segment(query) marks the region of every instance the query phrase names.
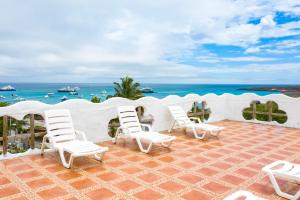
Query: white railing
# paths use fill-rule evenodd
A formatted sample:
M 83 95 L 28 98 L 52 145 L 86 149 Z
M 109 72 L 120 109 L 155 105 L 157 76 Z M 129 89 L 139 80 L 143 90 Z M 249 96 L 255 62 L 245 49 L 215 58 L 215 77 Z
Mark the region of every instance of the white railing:
M 170 126 L 172 122 L 171 114 L 168 111 L 167 106 L 172 105 L 180 105 L 187 111 L 191 109 L 194 102 L 198 102 L 205 101 L 211 112 L 208 122 L 218 121 L 226 119 L 240 121 L 248 121 L 243 118 L 242 112 L 244 108 L 249 107 L 251 102 L 257 100 L 263 103 L 270 101 L 275 101 L 278 105 L 280 109 L 286 112 L 288 119 L 284 124 L 279 124 L 276 122 L 272 122 L 250 121 L 254 122 L 296 128 L 300 128 L 300 98 L 293 98 L 280 94 L 276 94 L 264 96 L 260 96 L 250 93 L 240 95 L 224 94 L 219 96 L 214 94 L 209 94 L 202 96 L 195 94 L 191 94 L 181 97 L 173 95 L 160 99 L 152 97 L 144 97 L 135 101 L 117 97 L 109 99 L 101 103 L 95 104 L 83 99 L 70 100 L 53 105 L 46 104 L 36 101 L 27 101 L 21 102 L 5 107 L 0 107 L 0 116 L 9 116 L 21 120 L 28 114 L 38 114 L 43 116 L 44 111 L 48 109 L 56 109 L 65 108 L 70 110 L 71 112 L 76 129 L 85 131 L 89 140 L 96 142 L 104 141 L 111 139 L 108 133 L 108 125 L 110 120 L 117 117 L 117 107 L 123 105 L 142 106 L 145 111 L 144 115 L 151 114 L 154 119 L 152 126 L 154 130 L 159 131 L 167 130 Z

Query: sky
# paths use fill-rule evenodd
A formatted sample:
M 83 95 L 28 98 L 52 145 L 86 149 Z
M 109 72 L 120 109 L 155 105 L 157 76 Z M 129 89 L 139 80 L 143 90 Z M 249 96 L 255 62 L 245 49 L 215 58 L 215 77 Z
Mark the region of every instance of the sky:
M 142 0 L 112 0 L 108 1 L 100 0 L 29 0 L 23 1 L 15 0 L 0 0 L 0 82 L 36 82 L 109 83 L 127 75 L 143 83 L 202 83 L 225 84 L 300 84 L 300 0 L 167 0 L 156 1 Z

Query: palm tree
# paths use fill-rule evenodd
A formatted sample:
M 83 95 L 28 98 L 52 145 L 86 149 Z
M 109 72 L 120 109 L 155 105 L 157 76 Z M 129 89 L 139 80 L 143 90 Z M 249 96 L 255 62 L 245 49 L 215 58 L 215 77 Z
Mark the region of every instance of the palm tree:
M 139 90 L 140 84 L 141 83 L 135 82 L 134 82 L 133 78 L 126 76 L 127 77 L 121 78 L 121 83 L 115 82 L 114 83 L 115 97 L 120 97 L 127 98 L 133 100 L 140 98 L 144 96 L 140 89 Z

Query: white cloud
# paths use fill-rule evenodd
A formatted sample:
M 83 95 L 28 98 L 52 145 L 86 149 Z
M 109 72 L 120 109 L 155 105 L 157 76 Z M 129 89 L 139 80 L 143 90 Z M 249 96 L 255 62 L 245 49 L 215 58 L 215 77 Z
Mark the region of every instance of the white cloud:
M 275 11 L 284 11 L 294 15 L 299 14 L 299 8 L 294 7 L 298 2 L 291 0 L 287 4 L 286 0 L 270 1 L 255 0 L 251 1 L 243 0 L 234 1 L 228 0 L 202 0 L 196 1 L 192 0 L 182 1 L 177 0 L 155 1 L 136 1 L 126 0 L 102 1 L 92 0 L 87 2 L 82 0 L 74 1 L 69 0 L 60 1 L 56 0 L 43 2 L 32 0 L 22 2 L 15 0 L 0 2 L 0 68 L 2 80 L 7 81 L 12 79 L 16 81 L 31 80 L 34 75 L 37 81 L 101 81 L 101 76 L 111 80 L 128 73 L 149 80 L 156 76 L 156 81 L 162 77 L 172 77 L 178 81 L 197 80 L 197 77 L 202 77 L 201 72 L 208 70 L 206 66 L 199 66 L 178 64 L 183 59 L 190 57 L 202 62 L 210 64 L 217 64 L 227 62 L 264 62 L 277 60 L 276 58 L 249 56 L 225 57 L 214 55 L 204 51 L 202 56 L 191 53 L 206 43 L 236 45 L 245 48 L 245 53 L 258 53 L 264 49 L 255 45 L 263 37 L 279 37 L 300 34 L 299 22 L 291 22 L 281 25 L 276 24 L 274 17 Z M 250 19 L 261 19 L 259 24 L 247 24 Z M 281 44 L 292 49 L 296 43 L 292 43 Z M 178 77 L 186 77 L 186 79 L 178 79 Z

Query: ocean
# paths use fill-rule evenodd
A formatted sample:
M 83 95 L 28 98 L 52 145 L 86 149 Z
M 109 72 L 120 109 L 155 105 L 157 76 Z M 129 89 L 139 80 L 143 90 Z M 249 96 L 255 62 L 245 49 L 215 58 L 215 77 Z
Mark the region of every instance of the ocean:
M 71 84 L 55 83 L 2 83 L 1 82 L 0 87 L 11 85 L 16 88 L 16 91 L 0 91 L 0 101 L 3 101 L 11 103 L 15 103 L 21 100 L 35 100 L 50 104 L 53 104 L 61 102 L 61 98 L 64 96 L 69 99 L 73 99 L 80 98 L 90 100 L 92 96 L 98 96 L 103 101 L 105 100 L 107 95 L 113 95 L 114 93 L 113 84 L 85 83 L 73 83 Z M 237 90 L 240 88 L 249 88 L 253 87 L 268 86 L 266 85 L 254 85 L 222 84 L 145 84 L 140 87 L 151 87 L 155 92 L 153 93 L 145 94 L 145 96 L 152 96 L 157 98 L 161 98 L 165 97 L 169 95 L 173 95 L 184 96 L 191 93 L 195 93 L 201 95 L 209 93 L 214 93 L 220 95 L 226 93 L 236 94 L 236 95 L 249 92 L 249 91 Z M 78 95 L 74 95 L 67 93 L 60 93 L 56 91 L 61 88 L 66 86 L 79 87 Z M 267 95 L 273 93 L 277 93 L 279 92 L 250 91 L 259 95 Z M 48 92 L 54 93 L 53 95 L 47 96 Z

